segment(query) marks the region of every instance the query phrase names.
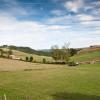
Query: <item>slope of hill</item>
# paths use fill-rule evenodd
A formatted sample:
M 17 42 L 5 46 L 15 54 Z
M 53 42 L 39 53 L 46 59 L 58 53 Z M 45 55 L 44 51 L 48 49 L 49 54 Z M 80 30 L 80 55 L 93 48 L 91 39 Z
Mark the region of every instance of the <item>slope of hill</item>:
M 91 52 L 78 55 L 73 56 L 72 59 L 75 61 L 87 61 L 91 60 L 100 59 L 100 52 L 96 51 L 97 52 L 92 52 L 91 54 Z
M 8 46 L 9 45 L 2 45 L 4 46 L 0 46 L 0 48 L 10 48 L 10 49 L 19 51 L 24 52 L 30 54 L 34 54 L 44 56 L 51 56 L 51 52 L 50 51 L 42 50 L 35 50 L 29 47 L 20 47 L 12 45 Z
M 32 56 L 33 57 L 33 61 L 36 62 L 42 62 L 44 57 L 46 60 L 46 61 L 50 61 L 49 62 L 53 60 L 52 57 L 44 56 L 39 55 L 35 54 L 26 53 L 18 50 L 12 50 L 14 56 L 15 55 L 17 57 L 21 58 L 23 60 L 27 59 L 25 58 L 28 57 Z M 3 48 L 1 48 L 5 51 L 7 51 L 9 49 Z M 6 56 L 7 56 L 7 54 L 3 54 Z
M 79 51 L 77 55 L 76 55 L 71 58 L 75 61 L 87 61 L 91 60 L 89 61 L 93 60 L 100 59 L 100 46 L 90 46 L 89 48 L 85 48 Z
M 19 51 L 15 50 L 13 50 L 13 54 L 19 57 L 20 57 L 25 60 L 25 57 L 28 56 L 32 56 L 34 61 L 38 62 L 42 62 L 43 58 L 45 58 L 47 62 L 48 61 L 52 61 L 52 57 L 44 56 L 34 54 L 30 54 Z
M 80 54 L 91 52 L 99 51 L 100 53 L 100 45 L 93 45 L 95 46 L 92 46 L 85 48 L 82 49 L 77 53 Z

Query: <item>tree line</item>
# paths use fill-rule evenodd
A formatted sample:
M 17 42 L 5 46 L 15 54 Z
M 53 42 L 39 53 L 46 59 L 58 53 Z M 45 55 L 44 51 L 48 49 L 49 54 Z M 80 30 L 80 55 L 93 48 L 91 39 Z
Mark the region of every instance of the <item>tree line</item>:
M 70 59 L 70 57 L 77 53 L 77 50 L 72 48 L 69 48 L 69 42 L 68 44 L 64 44 L 60 49 L 58 46 L 59 45 L 55 45 L 51 47 L 52 51 L 52 57 L 55 61 L 57 63 L 64 63 L 65 64 L 66 62 L 67 64 Z

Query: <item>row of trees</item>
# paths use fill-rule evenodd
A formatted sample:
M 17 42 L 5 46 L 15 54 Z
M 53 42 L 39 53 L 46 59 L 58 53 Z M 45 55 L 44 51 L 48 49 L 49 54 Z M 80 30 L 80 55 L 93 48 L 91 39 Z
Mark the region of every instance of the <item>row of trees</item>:
M 52 46 L 52 55 L 53 59 L 57 62 L 63 62 L 67 63 L 69 60 L 70 54 L 69 56 L 70 52 L 69 54 L 69 47 L 68 49 L 69 44 L 63 44 L 65 45 L 61 47 L 63 48 L 60 48 L 56 45 Z
M 68 63 L 69 60 L 71 56 L 72 56 L 77 53 L 77 50 L 75 49 L 70 48 L 69 50 L 69 43 L 66 44 L 63 44 L 65 45 L 61 47 L 63 48 L 60 48 L 56 45 L 55 45 L 51 47 L 52 51 L 52 58 L 57 62 L 62 62 L 60 63 L 64 62 L 62 63 Z
M 26 61 L 28 62 L 32 62 L 33 61 L 33 57 L 32 56 L 30 57 L 26 57 Z

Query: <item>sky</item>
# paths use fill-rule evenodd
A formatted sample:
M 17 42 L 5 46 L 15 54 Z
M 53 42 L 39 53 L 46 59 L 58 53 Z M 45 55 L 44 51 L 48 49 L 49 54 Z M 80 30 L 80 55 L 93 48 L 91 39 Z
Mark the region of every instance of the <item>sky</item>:
M 91 45 L 100 45 L 100 0 L 0 0 L 0 45 L 6 45 L 4 44 L 11 45 L 22 46 L 26 46 L 30 47 L 34 49 L 48 49 L 53 45 L 59 45 L 60 47 L 65 43 L 70 43 L 70 47 L 73 48 L 87 47 Z

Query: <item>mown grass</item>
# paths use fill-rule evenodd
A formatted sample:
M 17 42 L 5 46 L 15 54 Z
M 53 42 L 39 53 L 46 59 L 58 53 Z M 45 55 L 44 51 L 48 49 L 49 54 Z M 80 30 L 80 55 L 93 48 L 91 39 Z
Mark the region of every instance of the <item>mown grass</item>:
M 100 58 L 100 51 L 96 51 L 94 52 L 90 53 L 92 52 L 90 52 L 77 55 L 74 56 L 70 59 L 73 59 L 75 61 L 87 61 L 95 59 Z
M 23 70 L 25 69 L 17 71 L 19 70 L 13 71 L 12 70 L 7 72 L 3 71 L 0 72 L 0 96 L 2 97 L 4 94 L 5 93 L 8 99 L 9 100 L 100 100 L 100 63 L 95 63 L 97 64 L 89 65 L 82 65 L 74 67 L 68 67 L 67 65 L 60 67 L 56 67 L 59 65 L 52 65 L 46 68 L 43 67 L 47 65 L 44 65 L 40 64 L 39 66 L 43 66 L 41 70 L 37 69 L 38 70 L 26 70 L 28 71 Z M 36 67 L 38 66 L 33 66 Z M 53 68 L 50 68 L 51 67 Z

